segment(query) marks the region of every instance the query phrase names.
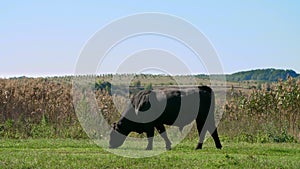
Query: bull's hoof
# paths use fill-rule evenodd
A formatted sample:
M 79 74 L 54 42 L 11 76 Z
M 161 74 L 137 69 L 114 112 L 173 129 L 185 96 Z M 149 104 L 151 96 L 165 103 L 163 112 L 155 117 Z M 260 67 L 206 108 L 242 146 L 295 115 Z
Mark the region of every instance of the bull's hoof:
M 144 150 L 152 150 L 154 148 L 150 147 L 148 147 Z
M 166 146 L 166 150 L 171 150 L 171 146 Z
M 222 146 L 216 146 L 217 149 L 222 149 Z
M 198 143 L 197 148 L 196 146 L 196 150 L 202 149 L 202 143 Z

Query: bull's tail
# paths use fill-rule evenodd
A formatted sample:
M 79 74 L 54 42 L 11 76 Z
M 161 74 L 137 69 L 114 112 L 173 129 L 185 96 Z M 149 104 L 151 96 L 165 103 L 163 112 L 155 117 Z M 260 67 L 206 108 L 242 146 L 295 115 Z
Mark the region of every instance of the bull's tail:
M 213 90 L 211 88 L 211 103 L 208 117 L 212 118 L 210 119 L 214 128 L 216 127 L 215 120 L 215 94 Z
M 210 127 L 209 125 L 208 130 L 211 134 L 215 142 L 216 147 L 219 149 L 223 148 L 222 147 L 218 134 L 217 127 L 215 120 L 215 94 L 213 90 L 212 89 L 211 96 L 211 105 L 208 117 L 210 121 Z

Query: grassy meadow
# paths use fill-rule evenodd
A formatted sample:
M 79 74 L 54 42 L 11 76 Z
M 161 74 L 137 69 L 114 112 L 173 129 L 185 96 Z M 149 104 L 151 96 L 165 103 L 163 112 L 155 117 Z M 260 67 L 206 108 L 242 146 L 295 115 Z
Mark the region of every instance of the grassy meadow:
M 190 141 L 184 141 L 169 151 L 163 153 L 158 156 L 143 158 L 129 158 L 116 155 L 106 151 L 99 147 L 91 141 L 86 139 L 74 140 L 76 139 L 41 139 L 11 140 L 1 140 L 0 149 L 0 168 L 294 168 L 296 169 L 300 167 L 300 145 L 296 143 L 270 143 L 260 144 L 262 143 L 231 142 L 223 141 L 224 146 L 222 150 L 217 150 L 210 139 L 206 141 L 202 150 L 194 150 L 195 146 L 196 140 Z

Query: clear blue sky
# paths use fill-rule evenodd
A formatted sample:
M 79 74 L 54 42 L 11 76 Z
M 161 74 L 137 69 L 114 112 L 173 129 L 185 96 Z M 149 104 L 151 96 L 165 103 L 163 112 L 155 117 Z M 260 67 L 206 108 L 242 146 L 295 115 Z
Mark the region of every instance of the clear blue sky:
M 0 77 L 23 76 L 44 76 L 73 74 L 78 56 L 85 43 L 95 32 L 110 22 L 119 18 L 133 14 L 145 12 L 160 12 L 178 16 L 186 20 L 194 25 L 207 36 L 216 49 L 222 62 L 225 73 L 229 73 L 258 68 L 275 68 L 292 69 L 300 73 L 300 1 L 263 1 L 259 0 L 239 1 L 169 1 L 104 1 L 50 1 L 12 1 L 0 1 Z

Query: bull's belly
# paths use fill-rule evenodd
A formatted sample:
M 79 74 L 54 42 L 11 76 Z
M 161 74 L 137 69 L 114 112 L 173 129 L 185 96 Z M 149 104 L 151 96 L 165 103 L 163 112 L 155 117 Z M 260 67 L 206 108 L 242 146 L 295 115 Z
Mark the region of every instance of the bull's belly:
M 183 127 L 189 124 L 195 120 L 198 114 L 197 112 L 193 112 L 185 113 L 187 112 L 174 113 L 173 111 L 173 115 L 171 112 L 166 114 L 171 114 L 174 116 L 170 116 L 167 118 L 162 119 L 163 123 L 164 124 L 173 126 L 182 127 Z

